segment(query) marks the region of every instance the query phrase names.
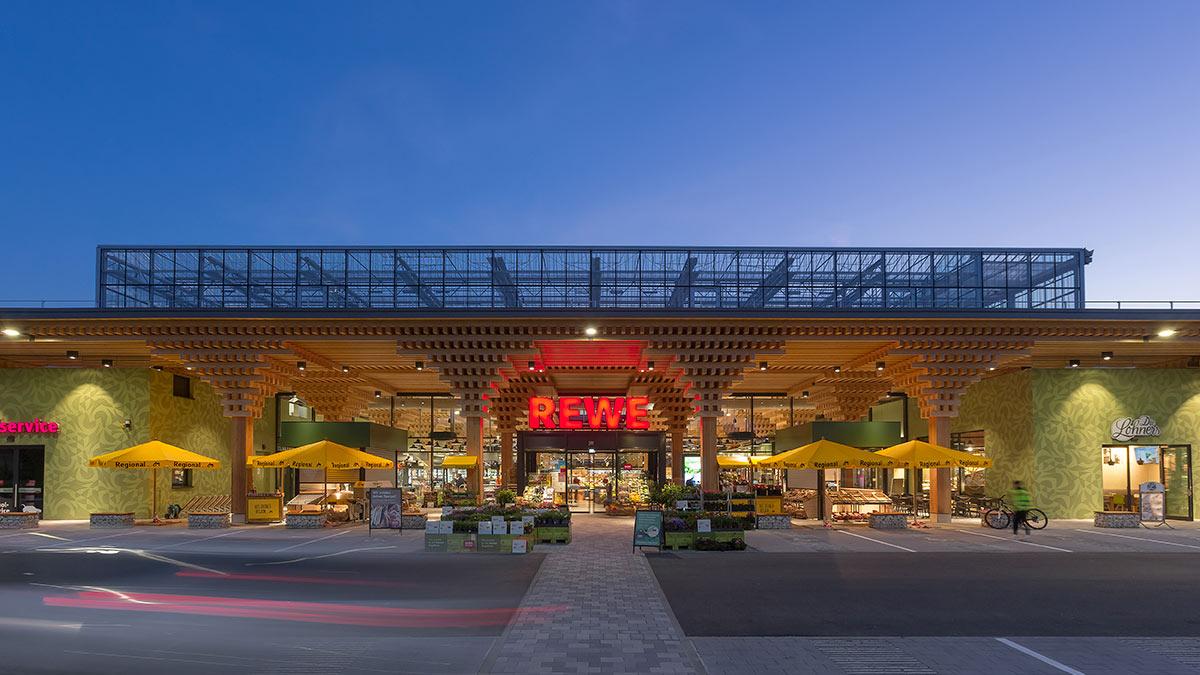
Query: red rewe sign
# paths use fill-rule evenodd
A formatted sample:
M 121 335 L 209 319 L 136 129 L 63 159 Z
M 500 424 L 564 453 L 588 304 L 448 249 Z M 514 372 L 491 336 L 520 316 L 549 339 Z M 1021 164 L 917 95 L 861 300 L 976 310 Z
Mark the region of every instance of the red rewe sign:
M 586 397 L 564 396 L 557 399 L 546 397 L 530 397 L 529 402 L 529 412 L 528 425 L 531 430 L 550 429 L 580 430 L 585 428 L 597 430 L 616 429 L 645 430 L 650 428 L 647 410 L 649 399 L 644 396 L 618 397 Z

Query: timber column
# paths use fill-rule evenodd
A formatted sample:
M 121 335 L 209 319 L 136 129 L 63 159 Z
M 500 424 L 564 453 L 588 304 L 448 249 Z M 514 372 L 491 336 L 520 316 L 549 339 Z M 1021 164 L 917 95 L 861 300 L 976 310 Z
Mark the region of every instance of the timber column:
M 235 522 L 244 523 L 247 511 L 247 493 L 252 487 L 251 469 L 247 468 L 247 461 L 254 454 L 253 443 L 253 433 L 254 417 L 230 417 L 230 484 L 231 514 Z
M 684 433 L 684 428 L 680 427 L 672 427 L 669 434 L 671 446 L 671 454 L 670 458 L 672 471 L 672 482 L 679 485 L 684 484 L 683 453 Z
M 1020 359 L 1028 357 L 1031 343 L 1019 340 L 931 339 L 902 341 L 893 353 L 913 357 L 904 370 L 893 377 L 895 383 L 919 403 L 922 416 L 928 421 L 930 444 L 951 448 L 951 425 L 958 412 L 962 396 L 969 387 L 990 372 Z M 931 469 L 930 492 L 930 520 L 948 524 L 952 518 L 952 499 L 951 468 Z
M 476 496 L 477 503 L 482 503 L 483 492 L 483 465 L 482 461 L 483 449 L 482 435 L 483 423 L 483 413 L 478 410 L 469 410 L 463 409 L 462 414 L 464 419 L 465 433 L 465 447 L 467 455 L 476 459 L 474 467 L 468 470 L 468 484 Z
M 514 432 L 510 429 L 500 431 L 500 442 L 501 454 L 499 478 L 499 486 L 506 487 L 515 486 L 514 438 Z

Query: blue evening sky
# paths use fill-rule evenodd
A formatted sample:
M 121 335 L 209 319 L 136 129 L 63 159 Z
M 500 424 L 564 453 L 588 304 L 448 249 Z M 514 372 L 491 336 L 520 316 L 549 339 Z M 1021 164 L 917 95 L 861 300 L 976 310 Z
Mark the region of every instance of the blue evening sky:
M 1196 228 L 1200 205 L 1200 2 L 559 2 L 54 2 L 9 0 L 0 5 L 0 300 L 92 300 L 96 243 L 291 244 L 540 244 L 1086 246 L 1097 250 L 1088 275 L 1089 299 L 1200 299 Z

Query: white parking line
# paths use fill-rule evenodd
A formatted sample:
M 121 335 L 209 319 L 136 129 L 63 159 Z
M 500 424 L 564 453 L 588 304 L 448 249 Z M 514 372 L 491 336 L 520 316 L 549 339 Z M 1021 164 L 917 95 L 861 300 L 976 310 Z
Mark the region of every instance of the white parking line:
M 1141 537 L 1134 537 L 1134 536 L 1080 529 L 1075 531 L 1079 532 L 1105 536 L 1116 537 L 1157 543 L 1174 546 L 1196 549 L 1200 549 L 1200 546 L 1195 545 Z
M 347 529 L 319 538 L 310 540 L 306 540 L 302 542 L 275 550 L 274 552 L 283 552 L 309 544 L 325 540 L 351 532 L 353 530 Z
M 197 543 L 238 533 L 237 529 L 232 530 L 211 536 L 188 540 L 165 545 L 154 549 L 155 550 L 159 550 L 188 544 Z
M 1077 670 L 1048 657 L 1006 638 L 1002 638 L 996 637 L 997 641 L 1007 646 L 1023 653 L 1061 671 L 1075 675 L 1086 675 L 1081 671 Z
M 120 536 L 124 536 L 135 533 L 134 527 L 127 530 L 113 534 L 70 541 L 71 544 L 76 544 L 93 541 L 108 539 Z
M 1004 541 L 1009 541 L 1016 543 L 1043 548 L 1066 553 L 1072 553 L 1073 551 L 1061 548 L 1018 539 L 1011 539 L 1004 537 L 966 530 L 951 528 L 954 531 L 977 536 Z
M 916 550 L 911 549 L 874 538 L 868 537 L 855 533 L 849 532 L 845 530 L 835 530 L 844 534 L 888 546 L 908 552 L 916 553 Z

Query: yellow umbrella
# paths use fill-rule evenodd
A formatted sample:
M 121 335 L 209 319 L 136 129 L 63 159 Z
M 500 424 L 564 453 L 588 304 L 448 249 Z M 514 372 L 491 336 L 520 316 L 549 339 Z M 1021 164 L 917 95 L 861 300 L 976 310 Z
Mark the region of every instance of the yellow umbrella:
M 869 468 L 889 468 L 898 464 L 893 459 L 825 439 L 766 458 L 757 463 L 760 468 L 783 469 Z
M 152 495 L 152 515 L 155 522 L 159 520 L 157 512 L 157 470 L 161 468 L 182 469 L 220 469 L 220 461 L 156 440 L 108 453 L 91 458 L 88 462 L 88 466 L 101 468 L 140 469 L 148 468 L 152 470 L 153 484 Z
M 717 463 L 720 468 L 746 468 L 751 466 L 750 461 L 744 456 L 733 456 L 719 455 L 717 458 Z
M 918 469 L 935 468 L 954 468 L 963 467 L 974 468 L 989 467 L 993 463 L 990 459 L 964 452 L 930 444 L 923 441 L 913 440 L 881 450 L 876 454 L 892 458 L 898 466 Z
M 381 469 L 395 467 L 394 461 L 383 458 L 327 440 L 324 440 L 270 455 L 252 457 L 246 462 L 250 466 L 260 468 L 284 468 L 329 469 L 368 468 Z

